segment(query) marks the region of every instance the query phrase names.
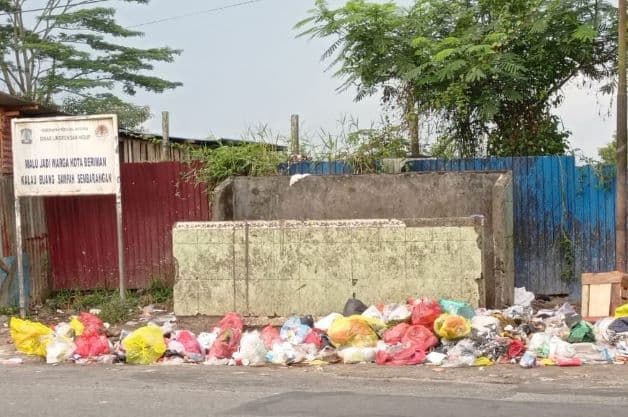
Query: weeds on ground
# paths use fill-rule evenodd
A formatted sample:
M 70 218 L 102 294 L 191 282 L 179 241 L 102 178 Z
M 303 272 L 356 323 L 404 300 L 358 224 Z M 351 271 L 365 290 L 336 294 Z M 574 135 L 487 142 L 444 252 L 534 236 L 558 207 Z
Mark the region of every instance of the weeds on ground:
M 92 291 L 64 290 L 58 292 L 46 302 L 46 306 L 53 311 L 60 310 L 67 312 L 75 312 L 88 311 L 93 308 L 100 310 L 99 316 L 103 321 L 115 324 L 129 319 L 139 312 L 139 308 L 151 304 L 158 304 L 168 307 L 172 304 L 172 287 L 162 280 L 154 279 L 146 290 L 126 291 L 125 301 L 121 301 L 118 290 L 96 290 Z
M 14 316 L 19 314 L 19 307 L 0 306 L 0 316 Z

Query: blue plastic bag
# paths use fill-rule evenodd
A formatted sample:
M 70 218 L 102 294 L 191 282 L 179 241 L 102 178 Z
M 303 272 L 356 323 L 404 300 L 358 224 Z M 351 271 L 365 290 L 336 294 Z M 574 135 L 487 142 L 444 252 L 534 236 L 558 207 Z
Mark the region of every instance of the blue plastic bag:
M 301 317 L 295 316 L 290 316 L 286 321 L 281 328 L 280 332 L 280 336 L 282 340 L 286 341 L 293 345 L 297 345 L 302 343 L 312 328 L 302 323 Z

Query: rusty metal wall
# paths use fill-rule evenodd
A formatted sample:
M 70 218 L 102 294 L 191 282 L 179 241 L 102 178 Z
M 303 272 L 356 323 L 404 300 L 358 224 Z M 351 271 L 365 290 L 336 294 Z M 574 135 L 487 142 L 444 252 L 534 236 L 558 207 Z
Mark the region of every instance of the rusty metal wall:
M 36 303 L 41 302 L 48 294 L 50 290 L 50 266 L 48 236 L 43 198 L 23 198 L 21 206 L 22 228 L 24 251 L 28 256 L 30 268 L 29 272 L 31 293 L 30 300 Z M 13 177 L 7 176 L 0 176 L 0 256 L 15 256 L 15 221 L 13 183 Z
M 182 180 L 181 176 L 187 169 L 187 165 L 177 162 L 123 164 L 121 168 L 127 283 L 128 288 L 145 288 L 153 278 L 172 280 L 174 273 L 172 250 L 172 227 L 176 221 L 206 221 L 210 219 L 210 207 L 206 188 Z M 53 289 L 81 289 L 116 288 L 118 284 L 117 246 L 114 196 L 95 196 L 91 197 L 50 197 L 46 199 L 46 211 L 50 237 Z

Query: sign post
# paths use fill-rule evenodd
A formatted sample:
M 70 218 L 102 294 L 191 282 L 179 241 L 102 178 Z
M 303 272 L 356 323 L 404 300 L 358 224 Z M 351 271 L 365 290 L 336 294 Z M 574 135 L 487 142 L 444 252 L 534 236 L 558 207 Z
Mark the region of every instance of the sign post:
M 21 197 L 67 196 L 92 195 L 115 195 L 117 222 L 120 298 L 125 298 L 123 231 L 117 115 L 85 116 L 21 119 L 13 119 L 12 124 L 16 230 L 17 266 L 18 272 L 20 308 L 21 316 L 25 316 L 27 307 L 24 280 L 20 201 Z

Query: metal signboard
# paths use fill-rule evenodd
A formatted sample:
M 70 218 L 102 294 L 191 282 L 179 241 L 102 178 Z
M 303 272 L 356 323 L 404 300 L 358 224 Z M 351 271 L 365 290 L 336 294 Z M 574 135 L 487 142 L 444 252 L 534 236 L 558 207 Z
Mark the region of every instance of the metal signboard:
M 12 119 L 12 145 L 14 176 L 16 226 L 16 241 L 21 313 L 24 317 L 26 312 L 23 271 L 20 202 L 20 197 L 84 195 L 98 195 L 111 194 L 116 196 L 119 270 L 120 274 L 120 295 L 123 299 L 125 288 L 122 225 L 122 208 L 120 184 L 120 172 L 117 115 L 95 115 L 64 117 L 20 119 Z

